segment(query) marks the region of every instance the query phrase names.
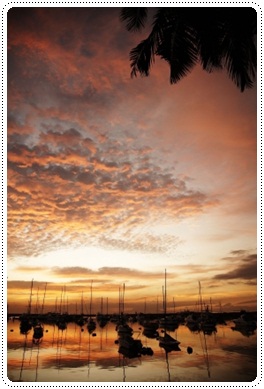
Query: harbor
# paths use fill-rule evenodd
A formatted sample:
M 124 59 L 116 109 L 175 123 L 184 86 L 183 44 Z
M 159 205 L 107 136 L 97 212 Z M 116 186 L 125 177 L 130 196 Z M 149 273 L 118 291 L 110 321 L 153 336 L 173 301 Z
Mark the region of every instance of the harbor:
M 110 315 L 106 318 L 104 323 L 94 316 L 95 327 L 93 331 L 89 331 L 88 324 L 90 317 L 82 317 L 64 316 L 65 327 L 59 327 L 57 318 L 53 323 L 47 314 L 42 319 L 31 316 L 32 323 L 40 323 L 44 331 L 40 339 L 34 339 L 34 325 L 24 333 L 21 333 L 21 318 L 17 317 L 9 318 L 7 325 L 7 378 L 13 382 L 224 382 L 253 382 L 257 377 L 257 339 L 256 328 L 249 331 L 245 328 L 236 327 L 236 322 L 241 316 L 237 314 L 229 314 L 225 316 L 228 320 L 217 323 L 212 331 L 207 332 L 201 329 L 191 330 L 188 326 L 187 319 L 190 313 L 182 315 L 177 315 L 179 321 L 177 325 L 167 327 L 166 333 L 172 338 L 178 341 L 177 347 L 168 348 L 159 340 L 164 337 L 165 329 L 160 318 L 155 315 L 142 315 L 124 316 L 121 322 L 118 315 Z M 147 323 L 157 323 L 156 327 L 152 326 L 152 331 L 147 327 Z M 255 318 L 255 313 L 250 315 Z

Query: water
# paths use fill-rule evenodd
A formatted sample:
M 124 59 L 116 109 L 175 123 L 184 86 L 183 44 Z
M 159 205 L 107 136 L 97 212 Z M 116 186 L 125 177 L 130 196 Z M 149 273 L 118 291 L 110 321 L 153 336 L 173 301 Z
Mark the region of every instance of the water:
M 144 355 L 134 358 L 128 358 L 118 353 L 117 334 L 115 330 L 115 324 L 110 322 L 103 328 L 96 327 L 96 337 L 89 334 L 86 327 L 81 328 L 74 323 L 69 323 L 66 330 L 59 330 L 55 325 L 44 325 L 44 335 L 40 344 L 33 344 L 32 340 L 33 330 L 26 335 L 20 334 L 19 320 L 7 322 L 7 378 L 13 382 L 147 382 L 253 382 L 257 377 L 257 338 L 256 333 L 247 337 L 240 332 L 232 330 L 233 322 L 228 322 L 224 325 L 217 325 L 217 332 L 210 335 L 191 332 L 185 325 L 180 325 L 178 329 L 170 334 L 181 342 L 180 347 L 181 351 L 172 351 L 166 354 L 165 350 L 159 346 L 157 339 L 150 339 L 142 334 L 142 329 L 138 323 L 131 324 L 134 331 L 133 338 L 141 340 L 144 347 L 150 347 L 153 351 L 153 355 Z M 187 352 L 187 346 L 192 348 L 192 353 Z

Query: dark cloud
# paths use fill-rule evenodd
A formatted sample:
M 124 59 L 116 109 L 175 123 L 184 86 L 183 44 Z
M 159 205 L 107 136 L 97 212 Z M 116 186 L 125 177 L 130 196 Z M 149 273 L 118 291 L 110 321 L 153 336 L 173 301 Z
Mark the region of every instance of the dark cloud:
M 244 256 L 240 258 L 240 262 L 238 265 L 236 261 L 236 267 L 231 270 L 214 276 L 214 279 L 219 280 L 244 280 L 248 281 L 252 280 L 256 280 L 257 276 L 257 256 L 256 254 L 252 254 L 250 255 Z M 238 251 L 240 252 L 236 252 L 237 254 L 241 254 L 241 250 Z M 230 262 L 230 267 L 232 266 L 232 262 Z
M 80 48 L 80 54 L 86 57 L 91 58 L 95 56 L 95 53 L 91 50 L 87 44 L 86 42 L 85 44 L 83 44 Z
M 58 44 L 62 46 L 65 50 L 70 50 L 70 51 L 74 49 L 76 45 L 76 40 L 74 36 L 74 31 L 70 30 L 64 30 L 58 37 Z
M 101 37 L 104 36 L 104 45 L 111 47 L 110 51 L 104 54 L 116 59 L 116 49 L 108 32 L 116 30 L 120 32 L 123 28 L 119 21 L 117 9 L 106 8 L 102 9 L 83 8 L 85 9 L 71 8 L 72 12 L 67 9 L 32 9 L 27 13 L 18 11 L 10 13 L 8 22 L 9 28 L 8 80 L 10 101 L 16 93 L 20 98 L 16 100 L 16 107 L 21 109 L 24 105 L 45 109 L 57 106 L 62 111 L 69 110 L 73 112 L 83 110 L 83 115 L 87 118 L 92 116 L 95 110 L 104 111 L 117 104 L 117 96 L 112 91 L 111 83 L 120 84 L 120 70 L 113 71 L 111 81 L 106 71 L 102 69 Z M 18 112 L 11 105 L 9 111 L 17 116 Z M 97 19 L 99 32 L 94 27 Z M 15 25 L 19 14 L 20 24 Z M 107 67 L 107 60 L 103 66 Z M 25 20 L 24 25 L 20 20 Z
M 246 256 L 243 258 L 244 263 L 245 262 L 257 261 L 257 254 L 251 254 Z

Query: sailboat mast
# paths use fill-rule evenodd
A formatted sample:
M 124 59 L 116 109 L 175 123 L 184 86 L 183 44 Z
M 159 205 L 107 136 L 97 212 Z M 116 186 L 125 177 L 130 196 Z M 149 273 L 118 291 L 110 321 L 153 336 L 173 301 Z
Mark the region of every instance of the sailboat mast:
M 203 311 L 203 303 L 202 299 L 201 284 L 199 280 L 198 284 L 199 282 L 199 300 L 200 304 L 201 312 Z
M 91 280 L 91 284 L 90 297 L 90 317 L 91 317 L 92 303 L 92 290 L 93 280 Z
M 39 287 L 38 287 L 36 296 L 36 300 L 35 313 L 38 314 L 39 312 L 38 313 L 39 303 Z
M 165 300 L 164 289 L 164 285 L 162 285 L 162 308 L 163 314 L 165 311 Z
M 32 313 L 31 312 L 32 297 L 33 285 L 33 280 L 32 278 L 31 285 L 30 296 L 29 300 L 28 309 L 28 314 Z
M 46 294 L 47 286 L 47 281 L 45 284 L 45 288 L 42 302 L 41 313 L 42 315 L 44 312 L 44 307 Z
M 102 315 L 103 313 L 103 297 L 101 297 L 101 306 L 100 311 Z
M 121 314 L 121 296 L 120 285 L 119 287 L 119 310 L 118 308 L 119 312 L 119 317 Z
M 81 301 L 81 314 L 83 317 L 84 311 L 84 303 L 83 292 L 82 290 Z
M 125 285 L 123 282 L 123 293 L 122 300 L 123 310 L 123 314 L 125 311 L 125 296 L 124 298 L 125 294 Z
M 166 268 L 165 271 L 165 279 L 164 294 L 164 314 L 166 317 L 167 306 L 166 308 L 167 302 L 167 287 L 166 282 L 167 284 L 166 277 Z

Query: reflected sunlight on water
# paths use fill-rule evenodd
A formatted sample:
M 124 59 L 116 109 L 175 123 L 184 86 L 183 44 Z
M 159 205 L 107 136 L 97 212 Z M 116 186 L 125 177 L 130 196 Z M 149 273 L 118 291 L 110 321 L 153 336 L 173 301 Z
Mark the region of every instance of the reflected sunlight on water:
M 42 342 L 36 344 L 32 343 L 33 329 L 26 335 L 20 334 L 19 321 L 9 321 L 7 327 L 7 371 L 8 379 L 13 382 L 123 382 L 218 382 L 253 382 L 257 376 L 257 337 L 255 333 L 247 337 L 240 332 L 232 329 L 233 323 L 228 321 L 226 325 L 217 325 L 217 332 L 205 336 L 202 332 L 192 332 L 184 325 L 180 325 L 171 335 L 180 341 L 180 351 L 173 351 L 166 353 L 156 338 L 149 338 L 143 335 L 141 326 L 137 323 L 129 324 L 133 329 L 133 338 L 141 341 L 144 348 L 153 350 L 153 355 L 143 355 L 130 358 L 118 352 L 116 324 L 111 322 L 102 328 L 97 327 L 95 334 L 89 334 L 86 326 L 82 327 L 74 323 L 69 323 L 65 330 L 60 330 L 57 326 L 45 324 Z

